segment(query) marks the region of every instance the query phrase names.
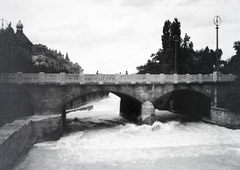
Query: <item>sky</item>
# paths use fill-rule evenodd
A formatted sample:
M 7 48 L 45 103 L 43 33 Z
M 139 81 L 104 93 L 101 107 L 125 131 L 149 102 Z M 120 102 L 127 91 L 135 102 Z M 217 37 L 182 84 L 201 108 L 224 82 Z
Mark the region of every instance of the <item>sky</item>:
M 166 20 L 172 21 L 177 17 L 181 24 L 181 37 L 183 38 L 186 33 L 190 36 L 196 50 L 201 50 L 207 46 L 211 49 L 216 50 L 216 27 L 213 22 L 213 18 L 217 15 L 221 17 L 221 23 L 219 27 L 219 47 L 223 52 L 222 59 L 225 60 L 236 54 L 233 48 L 233 43 L 240 40 L 240 16 L 239 14 L 240 0 L 0 0 L 0 18 L 9 21 L 16 32 L 16 25 L 20 19 L 23 26 L 23 32 L 33 44 L 43 44 L 52 49 L 59 51 L 64 54 L 68 53 L 70 59 L 73 63 L 77 63 L 84 69 L 84 73 L 89 74 L 94 74 L 97 72 L 104 74 L 108 74 L 125 73 L 127 70 L 129 74 L 137 72 L 136 67 L 145 64 L 150 57 L 152 53 L 156 53 L 162 46 L 161 38 L 163 25 Z

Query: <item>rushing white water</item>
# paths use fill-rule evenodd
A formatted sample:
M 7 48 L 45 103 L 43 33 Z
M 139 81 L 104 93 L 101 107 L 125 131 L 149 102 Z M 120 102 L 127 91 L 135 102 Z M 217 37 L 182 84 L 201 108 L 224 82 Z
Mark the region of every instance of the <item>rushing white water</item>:
M 226 128 L 200 122 L 186 122 L 170 121 L 166 123 L 156 122 L 151 126 L 146 125 L 138 126 L 133 124 L 119 125 L 109 128 L 94 129 L 76 132 L 68 134 L 57 141 L 40 143 L 35 145 L 24 160 L 17 165 L 13 170 L 101 170 L 105 169 L 128 170 L 150 169 L 171 170 L 207 170 L 240 170 L 240 130 L 231 130 Z M 83 118 L 91 119 L 91 121 L 100 122 L 107 119 L 109 120 L 118 118 L 119 100 L 117 97 L 111 94 L 109 98 L 93 103 L 95 108 L 91 111 L 85 111 L 70 113 L 68 118 L 77 116 Z M 158 114 L 167 113 L 158 111 Z M 91 118 L 88 116 L 94 116 Z

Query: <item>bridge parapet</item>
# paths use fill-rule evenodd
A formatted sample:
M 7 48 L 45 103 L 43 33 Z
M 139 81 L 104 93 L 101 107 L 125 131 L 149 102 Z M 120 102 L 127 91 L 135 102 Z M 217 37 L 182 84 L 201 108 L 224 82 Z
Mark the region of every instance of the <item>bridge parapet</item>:
M 183 75 L 173 74 L 130 74 L 126 75 L 116 74 L 68 74 L 64 73 L 56 74 L 48 74 L 40 72 L 41 73 L 23 73 L 17 72 L 19 73 L 0 73 L 0 84 L 12 83 L 21 84 L 58 84 L 62 85 L 69 84 L 124 84 L 170 84 L 195 83 L 218 82 L 228 82 L 236 80 L 236 76 L 231 74 L 227 75 L 221 74 L 215 72 L 212 74 L 187 74 Z

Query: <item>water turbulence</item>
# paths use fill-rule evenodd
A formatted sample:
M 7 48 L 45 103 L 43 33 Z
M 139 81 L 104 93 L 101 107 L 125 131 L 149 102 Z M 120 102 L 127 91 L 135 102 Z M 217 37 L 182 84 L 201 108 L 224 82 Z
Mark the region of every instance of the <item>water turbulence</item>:
M 223 170 L 227 169 L 236 170 L 240 169 L 240 130 L 232 130 L 222 127 L 201 122 L 190 122 L 182 121 L 178 116 L 175 120 L 171 112 L 156 110 L 156 114 L 172 118 L 163 122 L 156 121 L 152 126 L 146 125 L 139 126 L 125 122 L 119 116 L 119 99 L 111 93 L 109 98 L 93 103 L 93 110 L 69 113 L 68 118 L 73 118 L 78 117 L 75 122 L 89 123 L 110 124 L 112 126 L 99 126 L 102 128 L 94 128 L 98 126 L 93 126 L 92 128 L 82 127 L 83 129 L 79 131 L 70 128 L 71 133 L 67 133 L 58 141 L 40 143 L 35 145 L 25 158 L 13 170 L 41 170 L 45 169 L 58 170 L 77 170 L 81 169 L 88 170 L 116 169 L 117 170 L 123 169 L 129 170 L 140 169 L 183 170 L 194 169 L 200 170 L 204 169 L 219 170 Z M 74 125 L 74 121 L 71 121 L 72 125 Z

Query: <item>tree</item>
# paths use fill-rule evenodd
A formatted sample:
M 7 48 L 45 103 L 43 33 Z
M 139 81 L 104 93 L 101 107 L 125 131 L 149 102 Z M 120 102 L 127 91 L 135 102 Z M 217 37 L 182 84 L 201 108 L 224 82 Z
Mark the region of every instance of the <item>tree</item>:
M 238 76 L 240 76 L 240 66 L 239 68 L 240 64 L 240 41 L 236 41 L 236 43 L 235 41 L 233 47 L 236 51 L 236 54 L 230 58 L 227 62 L 226 67 L 224 69 L 225 72 L 228 73 L 234 74 Z
M 154 55 L 153 59 L 159 68 L 154 70 L 158 70 L 159 72 L 157 73 L 173 73 L 174 69 L 175 61 L 175 43 L 173 39 L 173 38 L 175 35 L 179 37 L 180 37 L 181 33 L 180 27 L 180 23 L 176 17 L 172 23 L 168 20 L 165 21 L 163 28 L 163 35 L 161 36 L 162 44 L 162 49 L 158 49 L 160 50 Z M 178 42 L 177 44 L 178 54 L 179 52 L 180 42 Z
M 137 67 L 138 73 L 161 73 L 170 74 L 174 72 L 175 64 L 175 44 L 177 49 L 177 74 L 184 74 L 188 73 L 193 74 L 208 74 L 213 72 L 216 59 L 217 56 L 215 52 L 207 47 L 203 50 L 197 51 L 195 52 L 193 48 L 193 43 L 189 35 L 187 33 L 182 40 L 181 36 L 181 24 L 176 17 L 172 23 L 168 20 L 165 21 L 162 32 L 164 34 L 161 36 L 162 44 L 162 48 L 160 48 L 156 54 L 151 55 L 152 60 L 148 60 L 147 64 Z M 174 42 L 174 36 L 178 36 L 180 40 L 178 43 Z M 220 60 L 222 52 L 223 51 L 219 50 L 219 54 L 218 56 Z M 220 62 L 223 66 L 225 63 L 220 61 Z M 237 43 L 235 48 L 239 48 L 238 47 Z
M 186 33 L 185 36 L 181 42 L 181 45 L 179 49 L 180 50 L 177 62 L 178 62 L 178 73 L 183 74 L 190 73 L 192 71 L 193 63 L 193 58 L 195 51 L 194 53 L 193 47 L 193 43 L 194 42 L 190 41 L 190 35 L 189 37 Z
M 214 69 L 213 65 L 215 64 L 215 57 L 216 55 L 214 51 L 209 49 L 207 46 L 205 49 L 202 49 L 198 51 L 196 51 L 193 57 L 192 67 L 190 73 L 193 74 L 208 74 L 213 73 Z
M 165 53 L 166 52 L 168 51 L 166 50 L 170 48 L 170 39 L 171 41 L 170 34 L 170 30 L 171 22 L 168 20 L 166 20 L 163 27 L 163 34 L 161 38 L 162 42 L 162 47 Z
M 237 42 L 234 42 L 233 48 L 236 50 L 236 55 L 240 56 L 240 41 L 235 41 Z
M 190 40 L 190 37 L 186 34 L 183 42 L 181 38 L 181 31 L 180 29 L 181 25 L 177 18 L 176 17 L 172 23 L 168 20 L 165 21 L 162 32 L 164 34 L 161 36 L 162 44 L 162 48 L 158 50 L 159 51 L 155 54 L 151 55 L 152 58 L 151 63 L 149 60 L 147 64 L 137 67 L 138 73 L 141 73 L 146 72 L 151 73 L 152 71 L 149 70 L 149 68 L 154 68 L 154 72 L 160 73 L 164 73 L 168 74 L 174 72 L 175 62 L 175 46 L 176 44 L 177 52 L 177 69 L 179 73 L 186 73 L 187 71 L 186 64 L 186 60 L 190 57 L 186 57 L 186 53 L 192 51 L 193 51 L 193 44 Z M 176 43 L 173 37 L 175 36 L 179 37 L 180 41 Z M 183 45 L 184 50 L 181 50 L 181 49 Z M 185 44 L 181 45 L 182 41 L 183 43 Z M 154 67 L 151 65 L 155 65 Z
M 146 64 L 144 65 L 138 66 L 137 69 L 139 74 L 145 74 L 147 73 L 156 74 L 160 72 L 159 68 L 160 70 L 159 64 L 155 61 L 157 60 L 152 59 L 154 60 L 148 60 Z

